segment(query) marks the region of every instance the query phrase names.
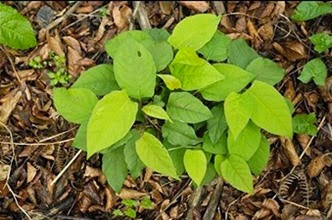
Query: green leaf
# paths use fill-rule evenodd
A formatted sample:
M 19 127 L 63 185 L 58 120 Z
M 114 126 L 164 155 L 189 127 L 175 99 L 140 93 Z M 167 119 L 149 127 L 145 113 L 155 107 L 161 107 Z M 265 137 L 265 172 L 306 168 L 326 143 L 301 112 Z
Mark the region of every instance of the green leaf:
M 14 49 L 19 49 L 23 50 L 37 46 L 37 42 L 35 37 L 35 33 L 29 20 L 23 16 L 13 8 L 4 4 L 0 3 L 0 43 L 10 47 Z
M 213 36 L 217 29 L 218 25 L 220 21 L 220 17 L 218 17 L 212 14 L 199 14 L 193 16 L 187 17 L 178 23 L 174 29 L 172 35 L 168 38 L 168 42 L 175 48 L 177 49 L 190 48 L 196 51 L 204 46 Z
M 154 136 L 146 132 L 144 132 L 143 136 L 138 140 L 136 142 L 136 151 L 138 155 L 141 160 L 146 166 L 151 168 L 155 171 L 168 176 L 178 179 L 178 177 L 176 173 L 176 170 L 168 152 L 166 149 L 158 139 Z
M 214 163 L 214 167 L 219 176 L 222 176 L 221 169 L 221 164 L 225 159 L 226 161 L 226 157 L 223 155 L 217 154 L 216 156 L 215 154 Z
M 208 135 L 210 139 L 213 144 L 216 144 L 221 137 L 228 126 L 227 125 L 224 112 L 224 109 L 222 105 L 219 105 L 212 108 L 211 111 L 213 115 L 213 117 L 208 120 L 207 123 L 207 127 Z
M 184 152 L 185 154 L 186 149 L 184 148 L 171 145 L 168 141 L 164 140 L 163 144 L 168 150 L 170 156 L 176 169 L 178 176 L 181 176 L 185 170 L 183 162 Z
M 127 176 L 127 166 L 125 162 L 125 158 L 123 152 L 123 147 L 120 147 L 108 153 L 103 156 L 102 165 L 102 170 L 106 177 L 108 182 L 113 189 L 118 193 L 120 193 L 123 184 Z
M 332 4 L 328 2 L 326 3 L 319 1 L 301 1 L 296 8 L 291 18 L 296 21 L 304 21 L 308 20 L 313 19 L 322 15 L 332 13 Z
M 213 164 L 212 163 L 208 163 L 207 166 L 206 172 L 204 177 L 202 181 L 201 180 L 201 184 L 202 186 L 209 183 L 213 180 L 216 175 L 216 172 Z
M 56 109 L 59 113 L 62 116 L 68 121 L 74 123 L 81 124 L 87 122 L 89 119 L 93 109 L 98 101 L 96 95 L 91 91 L 87 89 L 79 88 L 68 89 L 62 88 L 55 88 L 53 91 L 53 99 Z
M 205 175 L 207 168 L 207 159 L 203 151 L 201 150 L 195 150 L 187 149 L 185 153 L 183 158 L 185 169 L 191 179 L 198 185 L 200 185 Z
M 112 213 L 113 215 L 117 217 L 118 216 L 124 216 L 124 213 L 119 209 L 115 209 Z
M 213 144 L 208 134 L 209 133 L 205 133 L 203 139 L 203 146 L 202 146 L 204 151 L 207 152 L 215 154 L 225 154 L 228 152 L 227 147 L 227 140 L 226 133 L 223 133 L 221 137 L 219 138 L 215 144 Z
M 84 124 L 81 124 L 75 136 L 75 138 L 72 144 L 72 146 L 78 149 L 80 149 L 86 152 L 87 150 L 87 143 L 86 145 L 87 137 L 87 123 L 82 123 Z
M 166 121 L 163 126 L 162 129 L 162 134 L 163 138 L 168 140 L 167 141 L 171 144 L 176 146 L 178 145 L 182 146 L 191 145 L 195 145 L 201 142 L 201 140 L 196 136 L 195 131 L 192 127 L 185 123 L 179 122 L 180 121 L 175 121 L 172 123 L 168 121 Z
M 205 87 L 220 80 L 224 79 L 224 76 L 217 71 L 214 67 L 205 60 L 201 58 L 199 58 L 195 51 L 189 48 L 184 49 L 180 49 L 172 62 L 169 67 L 172 75 L 179 79 L 182 85 L 182 89 L 188 91 L 200 89 Z
M 211 101 L 224 101 L 229 94 L 233 92 L 239 92 L 249 84 L 254 78 L 254 74 L 244 70 L 234 65 L 228 64 L 216 64 L 212 65 L 219 71 L 219 73 L 225 76 L 225 79 L 221 80 L 206 87 L 200 90 L 201 94 L 202 94 L 204 99 Z
M 146 115 L 159 119 L 168 120 L 172 122 L 172 121 L 169 117 L 166 111 L 161 107 L 157 105 L 150 104 L 143 107 L 142 110 Z
M 149 197 L 146 197 L 141 201 L 140 205 L 142 208 L 150 210 L 153 210 L 154 206 L 154 204 Z
M 115 58 L 114 57 L 118 50 L 119 51 L 121 46 L 125 43 L 127 39 L 131 39 L 135 40 L 140 43 L 143 43 L 147 41 L 151 41 L 153 40 L 151 36 L 147 33 L 139 30 L 132 30 L 130 31 L 122 32 L 115 37 L 109 40 L 105 43 L 105 47 L 107 54 L 113 58 Z
M 315 124 L 317 120 L 314 112 L 309 114 L 299 114 L 294 117 L 293 118 L 293 129 L 295 133 L 300 134 L 316 135 L 317 131 L 317 127 L 313 124 Z
M 115 143 L 105 149 L 101 150 L 100 153 L 105 154 L 109 153 L 109 152 L 113 151 L 113 150 L 123 146 L 124 145 L 132 138 L 132 135 L 129 131 L 125 136 Z
M 327 35 L 329 34 L 323 32 L 321 33 L 315 34 L 313 35 L 309 38 L 310 40 L 314 45 L 315 46 L 314 49 L 315 50 L 319 53 L 323 52 L 330 48 L 332 48 L 332 35 Z
M 125 199 L 121 201 L 122 204 L 128 207 L 137 207 L 139 204 L 139 202 L 135 200 L 131 199 Z
M 325 84 L 325 80 L 327 76 L 327 68 L 323 61 L 319 58 L 314 58 L 316 59 L 311 60 L 307 63 L 305 65 L 302 71 L 300 76 L 297 78 L 304 83 L 305 83 L 311 82 L 312 78 L 316 85 L 321 86 L 322 86 Z
M 231 42 L 228 47 L 228 62 L 244 69 L 248 66 L 250 62 L 259 57 L 259 56 L 255 50 L 249 46 L 248 45 L 245 40 L 241 39 L 238 39 Z
M 284 69 L 282 68 L 277 64 L 271 60 L 266 58 L 265 58 L 260 57 L 255 59 L 247 66 L 246 70 L 256 75 L 256 79 L 267 83 L 271 85 L 275 85 L 276 84 L 282 80 L 285 73 Z
M 224 104 L 226 121 L 235 138 L 236 139 L 240 133 L 245 127 L 249 121 L 253 111 L 254 107 L 253 102 L 251 98 L 251 96 L 246 93 L 242 94 L 237 94 L 233 92 L 227 97 Z
M 253 192 L 253 178 L 251 174 L 250 170 L 247 164 L 242 158 L 235 155 L 230 155 L 230 156 L 221 162 L 221 167 L 220 165 L 222 176 L 225 180 L 235 188 L 241 191 L 246 192 L 252 194 Z
M 247 163 L 252 173 L 257 176 L 261 173 L 267 164 L 268 162 L 270 151 L 269 146 L 270 148 L 268 140 L 262 134 L 258 149 L 256 151 L 252 157 L 247 161 Z
M 261 138 L 260 128 L 250 121 L 247 125 L 238 136 L 235 140 L 233 133 L 229 129 L 227 142 L 228 146 L 228 150 L 231 155 L 235 155 L 239 156 L 245 160 L 246 161 L 250 159 L 256 151 L 259 145 Z
M 251 118 L 254 123 L 260 127 L 273 134 L 291 137 L 293 132 L 292 129 L 292 124 L 291 115 L 289 109 L 285 100 L 281 94 L 272 86 L 263 82 L 255 80 L 252 85 L 246 92 L 252 97 L 254 106 Z
M 125 91 L 114 91 L 109 94 L 103 97 L 97 104 L 93 110 L 91 117 L 88 124 L 87 136 L 88 154 L 88 158 L 95 153 L 104 149 L 112 145 L 121 139 L 127 134 L 134 123 L 138 107 L 137 103 L 131 101 Z
M 217 31 L 209 42 L 202 47 L 198 52 L 201 54 L 208 60 L 219 62 L 224 61 L 227 59 L 227 48 L 231 41 L 231 38 L 230 38 L 226 35 L 220 31 L 217 30 Z
M 156 83 L 156 68 L 154 63 L 153 58 L 148 50 L 142 45 L 133 39 L 127 38 L 114 56 L 114 71 L 116 80 L 121 88 L 125 89 L 129 96 L 137 99 L 148 98 L 152 97 L 154 94 L 154 90 Z
M 167 105 L 167 112 L 170 117 L 175 120 L 188 123 L 196 123 L 207 120 L 213 117 L 213 116 L 210 110 L 197 98 L 191 94 L 187 92 L 172 92 L 169 97 L 169 99 Z
M 290 111 L 291 115 L 295 112 L 295 109 L 293 104 L 291 100 L 285 97 L 283 98 L 285 99 L 287 106 L 288 104 L 288 107 Z
M 170 44 L 166 41 L 156 41 L 153 40 L 149 41 L 145 41 L 141 44 L 151 53 L 152 56 L 158 72 L 166 68 L 168 64 L 172 61 L 173 57 L 173 50 Z
M 157 74 L 157 76 L 161 78 L 164 82 L 167 88 L 171 90 L 182 88 L 180 87 L 182 86 L 180 80 L 178 79 L 174 76 L 167 74 Z
M 133 208 L 129 208 L 125 210 L 124 213 L 127 217 L 134 219 L 136 218 L 136 212 Z
M 142 30 L 145 32 L 149 34 L 153 39 L 153 40 L 158 41 L 167 41 L 170 35 L 168 31 L 164 29 L 154 28 L 150 29 L 148 29 Z
M 119 90 L 120 88 L 115 79 L 112 65 L 106 64 L 101 64 L 87 70 L 83 72 L 77 80 L 72 86 L 72 88 L 84 88 L 89 89 L 95 93 L 97 95 L 105 95 L 115 90 Z
M 129 132 L 133 135 L 131 137 L 126 144 L 124 148 L 125 161 L 130 172 L 132 177 L 136 179 L 137 177 L 141 175 L 141 173 L 145 166 L 139 158 L 137 154 L 135 144 L 136 142 L 140 137 L 141 136 L 138 130 L 137 130 L 134 129 Z

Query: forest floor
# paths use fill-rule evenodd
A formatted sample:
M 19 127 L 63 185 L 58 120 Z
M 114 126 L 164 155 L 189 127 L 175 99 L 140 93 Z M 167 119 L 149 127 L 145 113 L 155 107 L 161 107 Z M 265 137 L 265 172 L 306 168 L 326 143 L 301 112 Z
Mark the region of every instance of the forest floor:
M 9 1 L 4 3 L 15 8 L 30 20 L 38 34 L 38 45 L 34 50 L 18 51 L 2 47 L 0 54 L 0 121 L 7 129 L 0 130 L 0 219 L 27 219 L 22 209 L 33 219 L 126 219 L 126 217 L 113 217 L 113 210 L 122 210 L 126 208 L 122 201 L 128 199 L 140 201 L 148 195 L 153 203 L 151 211 L 137 206 L 137 219 L 202 219 L 209 210 L 209 203 L 217 203 L 213 219 L 286 219 L 303 220 L 332 218 L 332 156 L 332 77 L 327 78 L 325 86 L 318 87 L 313 83 L 303 84 L 297 78 L 304 64 L 314 57 L 323 56 L 328 69 L 332 70 L 332 50 L 319 55 L 315 52 L 309 38 L 312 34 L 324 31 L 331 32 L 332 15 L 327 15 L 305 22 L 294 23 L 290 17 L 299 2 L 253 2 L 249 1 L 219 2 L 141 2 L 137 5 L 127 1 L 117 2 L 91 1 L 82 2 L 70 1 Z M 105 52 L 103 46 L 105 41 L 128 29 L 164 28 L 171 31 L 180 20 L 187 16 L 204 12 L 224 15 L 218 28 L 233 39 L 244 38 L 260 55 L 272 59 L 286 70 L 285 78 L 277 85 L 277 89 L 294 104 L 297 113 L 316 113 L 318 130 L 317 136 L 295 135 L 293 140 L 270 137 L 271 156 L 267 167 L 261 175 L 255 179 L 255 193 L 251 196 L 240 192 L 218 179 L 201 188 L 194 189 L 189 178 L 184 175 L 181 182 L 162 177 L 147 168 L 142 176 L 135 180 L 128 176 L 121 194 L 116 194 L 108 185 L 101 170 L 101 156 L 97 154 L 87 161 L 85 154 L 80 154 L 68 170 L 64 173 L 56 184 L 52 185 L 52 181 L 64 168 L 78 151 L 70 146 L 78 126 L 67 122 L 57 114 L 51 100 L 52 86 L 48 73 L 58 71 L 53 53 L 66 58 L 64 67 L 71 77 L 68 85 L 75 81 L 82 71 L 100 63 L 109 63 L 110 59 Z M 30 60 L 39 55 L 41 60 L 51 65 L 39 69 L 34 68 Z M 188 212 L 193 215 L 186 218 Z

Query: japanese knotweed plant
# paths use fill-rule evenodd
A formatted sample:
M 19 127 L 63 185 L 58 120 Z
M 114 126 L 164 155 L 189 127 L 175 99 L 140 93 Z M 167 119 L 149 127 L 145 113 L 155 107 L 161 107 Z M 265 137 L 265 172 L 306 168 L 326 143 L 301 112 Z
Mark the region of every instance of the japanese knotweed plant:
M 185 18 L 176 26 L 171 35 L 164 29 L 138 30 L 123 32 L 106 43 L 105 48 L 114 63 L 98 65 L 84 72 L 70 88 L 57 88 L 52 92 L 55 106 L 60 115 L 70 122 L 80 125 L 72 146 L 87 151 L 87 158 L 98 152 L 103 154 L 102 168 L 111 187 L 119 192 L 128 173 L 136 179 L 141 173 L 144 167 L 148 167 L 164 175 L 177 179 L 186 171 L 196 185 L 203 185 L 212 179 L 217 174 L 237 189 L 249 193 L 253 193 L 253 175 L 259 175 L 269 159 L 269 143 L 262 131 L 276 135 L 292 137 L 292 120 L 290 110 L 286 101 L 273 86 L 283 78 L 284 70 L 271 60 L 260 56 L 241 39 L 233 40 L 217 29 L 221 18 L 211 14 L 200 14 Z

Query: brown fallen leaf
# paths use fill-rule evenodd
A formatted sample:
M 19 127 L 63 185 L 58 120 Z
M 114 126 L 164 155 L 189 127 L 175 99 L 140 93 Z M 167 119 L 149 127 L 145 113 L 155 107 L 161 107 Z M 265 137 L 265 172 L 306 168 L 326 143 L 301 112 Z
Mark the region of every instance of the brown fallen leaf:
M 0 164 L 0 182 L 5 180 L 7 179 L 10 166 L 5 164 Z
M 280 43 L 280 45 L 283 49 L 285 51 L 281 54 L 284 56 L 289 60 L 291 61 L 295 61 L 300 59 L 304 59 L 307 58 L 307 51 L 306 49 L 300 42 L 296 41 L 288 41 L 290 42 L 286 42 Z
M 273 11 L 273 10 L 275 7 L 275 6 L 274 2 L 269 2 L 267 6 L 265 6 L 263 12 L 258 16 L 261 18 L 267 17 L 270 16 Z
M 128 28 L 132 15 L 132 10 L 126 5 L 119 6 L 117 5 L 113 7 L 112 14 L 114 22 L 118 29 L 118 32 L 120 32 Z M 104 18 L 99 28 L 99 30 L 104 21 Z M 99 31 L 98 29 L 97 35 L 95 39 L 95 41 L 99 33 Z M 99 35 L 99 40 L 96 41 L 98 41 L 102 38 L 102 34 L 100 37 Z
M 291 101 L 295 98 L 296 94 L 296 93 L 293 82 L 292 80 L 288 80 L 286 86 L 285 93 L 284 91 L 284 96 L 290 100 Z
M 82 59 L 82 55 L 76 50 L 69 46 L 68 47 L 68 51 L 67 55 L 68 61 L 68 71 L 71 75 L 75 76 L 75 77 L 79 75 L 79 73 L 83 70 L 82 66 L 78 64 Z
M 293 141 L 288 138 L 281 137 L 279 138 L 282 144 L 282 148 L 285 153 L 292 164 L 293 166 L 297 166 L 301 164 L 301 161 L 297 153 L 296 152 L 295 148 L 292 142 Z
M 257 32 L 258 32 L 258 33 L 261 37 L 263 40 L 268 41 L 272 40 L 273 36 L 274 36 L 274 32 L 272 24 L 269 22 L 265 24 L 260 27 Z
M 118 196 L 122 199 L 136 199 L 147 195 L 147 193 L 142 192 L 135 190 L 131 189 L 123 188 Z
M 13 90 L 9 93 L 1 100 L 0 99 L 0 104 L 2 101 L 2 105 L 0 107 L 0 121 L 5 124 L 6 124 L 9 117 L 13 110 L 14 110 L 22 95 L 22 92 L 16 89 L 14 90 Z
M 307 143 L 308 144 L 310 140 L 310 136 L 305 134 L 298 134 L 297 133 L 296 138 L 298 141 L 303 150 L 307 147 Z M 311 148 L 308 148 L 305 153 L 307 155 L 310 157 L 311 155 Z
M 159 5 L 162 12 L 167 15 L 170 15 L 174 8 L 174 4 L 173 1 L 159 1 Z
M 37 169 L 32 165 L 28 162 L 27 163 L 27 183 L 29 183 L 33 180 L 37 173 Z
M 323 206 L 324 210 L 328 210 L 331 207 L 332 203 L 332 181 L 330 180 L 328 184 L 323 188 L 321 198 L 322 198 L 321 201 L 321 205 Z
M 244 17 L 239 18 L 236 22 L 235 27 L 236 31 L 240 33 L 245 32 L 246 32 L 247 26 L 246 22 L 246 18 Z
M 313 159 L 312 159 L 307 168 L 308 176 L 311 178 L 318 176 L 322 171 L 324 168 L 326 164 L 324 158 L 325 155 L 321 155 L 319 156 L 318 156 Z
M 65 54 L 62 48 L 63 46 L 59 37 L 54 37 L 50 36 L 49 32 L 47 32 L 46 35 L 47 40 L 49 48 L 53 51 L 58 55 L 61 56 L 65 56 Z
M 80 53 L 82 52 L 81 49 L 81 47 L 79 41 L 74 38 L 70 36 L 66 36 L 62 38 L 66 44 L 74 49 Z
M 205 1 L 178 1 L 180 4 L 188 8 L 198 12 L 204 12 L 208 10 L 210 8 L 208 3 Z

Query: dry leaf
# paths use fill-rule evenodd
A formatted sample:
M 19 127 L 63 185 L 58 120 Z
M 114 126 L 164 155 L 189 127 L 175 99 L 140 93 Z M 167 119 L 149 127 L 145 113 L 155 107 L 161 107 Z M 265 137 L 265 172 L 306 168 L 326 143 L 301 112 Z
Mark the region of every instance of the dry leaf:
M 318 156 L 313 159 L 312 159 L 307 168 L 307 171 L 310 178 L 316 177 L 317 176 L 321 173 L 324 168 L 326 164 L 325 165 L 324 155 L 319 155 L 321 156 Z
M 0 107 L 0 121 L 5 124 L 6 124 L 9 117 L 11 113 L 15 108 L 22 95 L 22 92 L 16 89 L 14 90 L 13 90 L 4 97 L 0 102 L 2 102 L 2 104 Z
M 61 56 L 65 56 L 65 54 L 62 48 L 62 44 L 59 38 L 57 37 L 51 37 L 48 32 L 47 32 L 46 36 L 49 48 L 53 51 L 58 55 Z
M 68 52 L 67 56 L 68 60 L 68 71 L 71 75 L 75 76 L 75 77 L 79 75 L 79 74 L 82 70 L 82 66 L 78 64 L 82 59 L 82 57 L 80 53 L 71 47 L 68 46 Z
M 275 7 L 275 4 L 273 2 L 269 2 L 267 6 L 265 6 L 263 11 L 260 15 L 260 18 L 263 18 L 271 15 L 272 12 Z
M 268 41 L 272 40 L 274 33 L 273 27 L 271 23 L 269 23 L 271 22 L 267 23 L 262 26 L 258 29 L 258 33 L 262 38 L 263 40 Z
M 190 9 L 194 10 L 198 12 L 204 12 L 208 10 L 209 8 L 209 4 L 205 1 L 179 1 L 180 4 Z
M 81 47 L 79 41 L 74 38 L 70 36 L 66 36 L 62 38 L 66 44 L 74 49 L 80 53 L 82 52 L 81 49 Z
M 122 188 L 121 192 L 117 195 L 122 199 L 136 199 L 147 195 L 147 193 L 137 191 L 137 190 L 130 189 L 124 188 Z
M 247 25 L 246 22 L 246 18 L 244 17 L 242 17 L 238 19 L 235 25 L 235 27 L 236 31 L 240 33 L 245 32 L 246 32 Z
M 310 136 L 305 134 L 297 134 L 296 137 L 299 143 L 303 150 L 307 147 L 307 143 L 308 144 L 310 140 Z M 310 157 L 311 155 L 311 148 L 308 148 L 305 153 L 307 155 Z
M 291 101 L 295 98 L 296 94 L 296 93 L 293 82 L 292 80 L 288 80 L 286 85 L 286 89 L 284 93 L 284 96 L 287 98 Z
M 159 1 L 159 5 L 162 12 L 167 15 L 170 15 L 174 8 L 174 6 L 173 1 Z
M 5 164 L 0 164 L 0 182 L 5 180 L 7 179 L 10 166 Z
M 35 167 L 28 162 L 27 163 L 27 183 L 30 183 L 34 178 L 36 176 L 37 170 Z
M 106 211 L 111 211 L 111 209 L 115 204 L 117 199 L 115 194 L 114 191 L 113 191 L 107 187 L 105 189 L 106 201 L 104 209 Z
M 112 9 L 112 14 L 114 21 L 114 22 L 118 29 L 118 32 L 120 32 L 128 27 L 130 20 L 132 16 L 132 10 L 126 5 L 122 5 L 124 6 L 114 6 L 113 11 Z M 99 31 L 99 29 L 97 34 L 98 36 Z M 101 39 L 102 35 L 101 37 L 98 39 Z M 103 21 L 102 22 L 103 24 Z
M 302 59 L 307 58 L 307 51 L 306 49 L 300 42 L 296 41 L 292 41 L 288 42 L 280 43 L 280 46 L 283 48 L 284 52 L 278 51 L 283 55 L 287 58 L 287 59 L 291 61 L 295 61 L 299 59 Z
M 301 161 L 297 153 L 296 152 L 295 148 L 292 142 L 289 138 L 280 137 L 280 139 L 282 144 L 282 148 L 286 154 L 288 158 L 289 159 L 293 166 L 297 166 L 301 164 Z

